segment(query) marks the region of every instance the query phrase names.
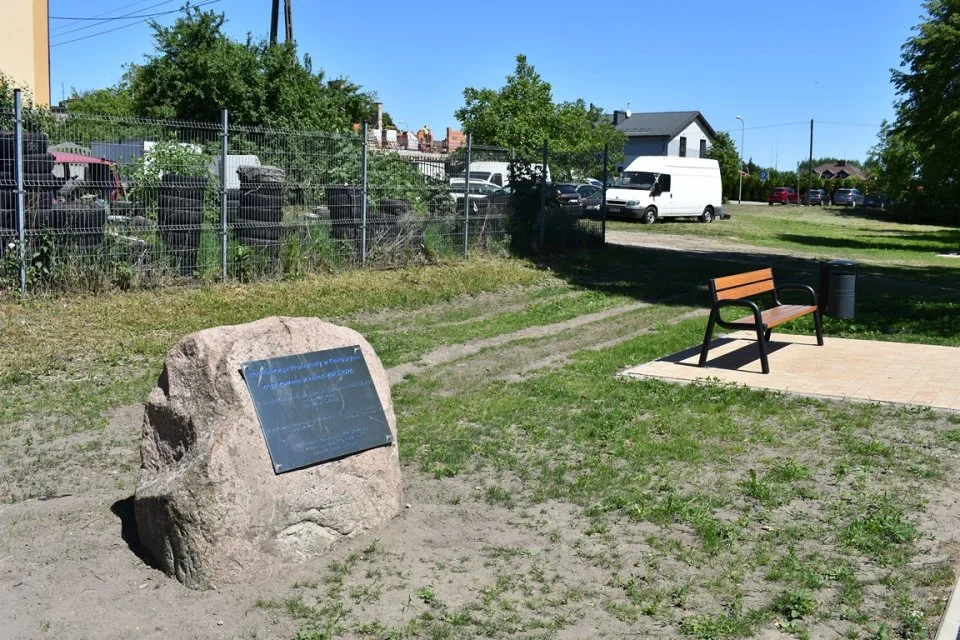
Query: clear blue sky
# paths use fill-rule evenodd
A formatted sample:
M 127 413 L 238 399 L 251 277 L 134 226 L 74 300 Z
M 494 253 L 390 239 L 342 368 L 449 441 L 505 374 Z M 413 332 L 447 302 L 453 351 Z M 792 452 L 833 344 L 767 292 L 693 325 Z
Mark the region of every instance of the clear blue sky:
M 544 12 L 541 3 L 499 0 L 480 2 L 390 2 L 374 0 L 359 3 L 294 0 L 293 9 L 294 34 L 300 49 L 331 77 L 345 76 L 377 94 L 390 114 L 413 130 L 425 124 L 442 136 L 445 127 L 459 127 L 452 113 L 462 104 L 464 86 L 499 88 L 515 66 L 515 56 L 522 52 L 552 86 L 555 101 L 583 99 L 611 111 L 628 107 L 634 112 L 699 110 L 716 130 L 730 130 L 739 149 L 741 133 L 737 114 L 744 117 L 744 156 L 762 165 L 789 168 L 808 156 L 809 120 L 815 119 L 814 155 L 864 160 L 883 119 L 892 119 L 894 95 L 889 69 L 900 65 L 900 48 L 922 15 L 921 0 L 850 0 L 831 6 L 818 2 L 682 0 L 654 3 L 587 3 L 557 0 Z M 152 50 L 150 30 L 144 23 L 70 43 L 74 39 L 130 24 L 122 19 L 105 24 L 52 20 L 52 101 L 59 101 L 64 90 L 101 88 L 118 82 L 126 62 L 141 62 Z M 238 39 L 268 35 L 271 0 L 222 0 L 207 7 L 227 14 L 226 33 Z M 66 17 L 160 12 L 178 9 L 183 0 L 102 0 L 94 4 L 50 0 L 50 15 Z M 177 13 L 156 17 L 163 24 L 173 23 Z

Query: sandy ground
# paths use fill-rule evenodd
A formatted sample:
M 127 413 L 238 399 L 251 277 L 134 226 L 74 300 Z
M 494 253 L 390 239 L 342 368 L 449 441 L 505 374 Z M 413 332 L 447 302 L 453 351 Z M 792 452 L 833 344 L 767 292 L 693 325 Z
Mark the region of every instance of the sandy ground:
M 510 485 L 512 478 L 475 475 L 437 480 L 409 466 L 403 469 L 406 510 L 383 531 L 343 542 L 323 557 L 293 568 L 285 575 L 201 592 L 189 590 L 151 566 L 137 546 L 131 501 L 142 405 L 117 409 L 100 438 L 110 443 L 119 471 L 105 474 L 76 469 L 76 477 L 58 478 L 56 497 L 0 505 L 0 639 L 61 638 L 291 638 L 300 624 L 285 612 L 264 603 L 294 599 L 317 607 L 332 601 L 344 601 L 352 621 L 387 621 L 395 627 L 426 613 L 498 597 L 505 601 L 490 622 L 520 638 L 560 617 L 563 623 L 551 638 L 675 637 L 674 627 L 646 618 L 642 630 L 601 608 L 607 597 L 622 596 L 623 589 L 609 583 L 614 564 L 639 574 L 657 552 L 647 544 L 656 527 L 646 523 L 617 522 L 616 537 L 583 535 L 588 526 L 581 507 L 549 502 L 529 508 L 498 506 L 483 499 L 488 485 Z M 482 379 L 516 380 L 543 368 L 562 366 L 578 349 L 605 348 L 651 330 L 659 323 L 705 313 L 701 309 L 679 317 L 675 308 L 662 318 L 640 303 L 565 322 L 471 343 L 438 349 L 414 364 L 395 368 L 389 372 L 394 383 L 407 375 L 436 377 L 439 392 L 448 392 Z M 960 492 L 947 486 L 929 502 L 923 525 L 933 538 L 922 561 L 956 563 L 960 557 Z M 671 249 L 785 254 L 697 238 L 609 232 L 607 241 Z M 841 637 L 845 628 L 814 627 L 811 637 Z M 330 583 L 332 562 L 345 566 L 341 583 Z M 674 566 L 664 555 L 659 571 L 691 571 Z M 696 612 L 705 602 L 689 602 L 677 614 Z M 757 637 L 772 639 L 791 637 L 772 630 Z M 509 601 L 526 603 L 521 611 L 510 611 Z M 68 454 L 76 440 L 56 444 Z M 721 571 L 723 567 L 704 566 L 704 573 Z
M 574 592 L 586 583 L 602 584 L 610 578 L 579 546 L 567 544 L 585 528 L 579 507 L 549 503 L 529 512 L 489 504 L 483 498 L 483 478 L 433 480 L 413 468 L 404 468 L 405 500 L 410 507 L 385 530 L 335 547 L 328 556 L 295 568 L 285 576 L 201 592 L 188 590 L 153 567 L 137 546 L 131 489 L 136 483 L 136 452 L 143 407 L 138 405 L 116 409 L 106 429 L 94 437 L 109 443 L 121 470 L 102 475 L 76 468 L 75 477 L 46 479 L 56 497 L 0 505 L 0 638 L 292 638 L 299 624 L 290 616 L 257 602 L 314 596 L 291 589 L 294 584 L 314 585 L 332 562 L 340 562 L 377 541 L 377 554 L 365 554 L 364 576 L 383 573 L 383 595 L 374 603 L 354 603 L 352 615 L 358 619 L 387 620 L 394 626 L 421 614 L 428 605 L 410 596 L 419 589 L 433 584 L 449 606 L 474 600 L 505 573 L 543 575 L 553 593 Z M 474 379 L 519 379 L 535 371 L 565 365 L 570 354 L 583 348 L 604 348 L 653 329 L 665 317 L 644 313 L 650 306 L 638 303 L 481 341 L 438 348 L 416 363 L 389 370 L 394 383 L 407 374 L 436 376 L 450 392 Z M 608 616 L 579 598 L 571 598 L 569 605 L 551 603 L 551 611 L 563 610 L 572 620 L 557 637 L 581 638 L 601 627 L 614 638 L 631 632 Z M 65 438 L 49 447 L 68 451 L 93 436 Z M 398 565 L 403 567 L 402 575 L 387 576 Z

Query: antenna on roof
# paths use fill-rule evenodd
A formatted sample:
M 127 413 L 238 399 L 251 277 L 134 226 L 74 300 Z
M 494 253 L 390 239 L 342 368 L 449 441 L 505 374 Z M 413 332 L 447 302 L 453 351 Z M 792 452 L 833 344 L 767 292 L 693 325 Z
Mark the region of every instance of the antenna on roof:
M 630 104 L 629 100 L 627 103 L 627 107 L 625 112 L 626 118 L 630 118 L 632 115 L 630 108 Z

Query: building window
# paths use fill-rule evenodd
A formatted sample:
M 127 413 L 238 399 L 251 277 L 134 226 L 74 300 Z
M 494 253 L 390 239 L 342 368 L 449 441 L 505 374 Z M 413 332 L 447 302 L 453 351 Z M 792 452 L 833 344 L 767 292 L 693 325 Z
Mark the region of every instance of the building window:
M 707 142 L 704 138 L 700 140 L 699 157 L 702 158 L 707 158 Z
M 687 141 L 686 137 L 679 137 L 679 157 L 686 157 L 687 149 Z

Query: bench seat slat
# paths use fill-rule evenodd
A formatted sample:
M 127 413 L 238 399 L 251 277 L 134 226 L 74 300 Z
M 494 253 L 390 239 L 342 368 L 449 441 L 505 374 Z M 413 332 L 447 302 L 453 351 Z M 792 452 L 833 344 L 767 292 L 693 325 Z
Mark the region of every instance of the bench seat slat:
M 815 311 L 816 307 L 808 305 L 782 305 L 766 310 L 761 313 L 763 324 L 768 328 L 772 328 L 789 321 Z M 749 315 L 741 318 L 731 323 L 743 326 L 749 328 L 755 327 L 753 315 Z

